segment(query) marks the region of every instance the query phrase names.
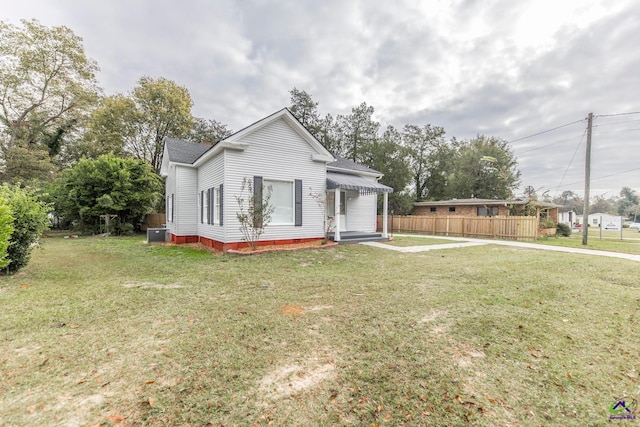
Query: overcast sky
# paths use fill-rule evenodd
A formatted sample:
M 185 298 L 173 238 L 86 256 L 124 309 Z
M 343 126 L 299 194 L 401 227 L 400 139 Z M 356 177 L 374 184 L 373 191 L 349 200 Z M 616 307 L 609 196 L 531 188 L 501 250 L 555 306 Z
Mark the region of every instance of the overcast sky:
M 607 115 L 640 112 L 640 4 L 633 0 L 502 0 L 413 1 L 343 0 L 227 0 L 111 0 L 107 1 L 65 0 L 0 0 L 1 20 L 18 25 L 20 19 L 37 19 L 46 26 L 66 25 L 83 39 L 87 56 L 97 61 L 101 70 L 97 78 L 106 95 L 129 92 L 143 75 L 168 78 L 188 89 L 194 102 L 193 115 L 218 120 L 237 130 L 289 104 L 289 90 L 294 87 L 309 92 L 319 104 L 320 114 L 347 114 L 363 101 L 375 108 L 375 117 L 383 127 L 430 124 L 444 127 L 449 137 L 465 139 L 484 134 L 510 140 L 522 174 L 522 186 L 533 186 L 540 194 L 548 190 L 552 197 L 567 189 L 583 194 L 587 113 L 594 112 L 591 194 L 617 195 L 623 185 L 640 192 L 640 114 Z M 522 138 L 570 123 L 574 124 L 530 138 Z

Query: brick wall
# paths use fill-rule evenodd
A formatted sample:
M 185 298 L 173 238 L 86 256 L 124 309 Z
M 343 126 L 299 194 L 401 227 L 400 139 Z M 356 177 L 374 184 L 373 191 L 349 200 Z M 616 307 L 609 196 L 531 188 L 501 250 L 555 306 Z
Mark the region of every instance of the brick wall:
M 455 212 L 450 211 L 448 206 L 439 206 L 435 207 L 436 211 L 434 212 L 431 211 L 432 207 L 426 206 L 415 206 L 412 210 L 411 215 L 422 216 L 477 216 L 477 210 L 478 206 L 455 206 Z M 499 215 L 506 216 L 510 213 L 506 206 L 498 206 L 499 210 Z

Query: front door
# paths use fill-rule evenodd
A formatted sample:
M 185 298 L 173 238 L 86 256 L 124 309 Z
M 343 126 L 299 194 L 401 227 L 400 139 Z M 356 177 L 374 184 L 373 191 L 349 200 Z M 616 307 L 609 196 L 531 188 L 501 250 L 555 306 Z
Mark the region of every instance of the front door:
M 347 225 L 346 198 L 346 191 L 340 191 L 340 202 L 339 215 L 340 231 L 343 232 L 347 230 L 346 223 Z M 327 197 L 327 215 L 332 217 L 336 215 L 335 210 L 335 191 L 339 191 L 337 190 L 328 192 Z
M 347 224 L 346 203 L 347 205 L 346 192 L 341 190 L 340 195 L 340 211 L 339 209 L 340 217 L 340 232 L 347 231 Z

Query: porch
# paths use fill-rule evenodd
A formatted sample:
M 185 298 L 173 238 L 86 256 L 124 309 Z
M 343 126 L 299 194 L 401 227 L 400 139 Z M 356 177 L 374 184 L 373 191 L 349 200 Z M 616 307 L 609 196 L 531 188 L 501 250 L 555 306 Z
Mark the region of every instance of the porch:
M 368 241 L 385 241 L 389 239 L 387 237 L 383 237 L 383 233 L 371 232 L 345 231 L 339 233 L 339 240 L 335 240 L 335 233 L 329 233 L 329 239 L 333 241 L 337 241 L 341 244 L 346 243 L 358 243 Z

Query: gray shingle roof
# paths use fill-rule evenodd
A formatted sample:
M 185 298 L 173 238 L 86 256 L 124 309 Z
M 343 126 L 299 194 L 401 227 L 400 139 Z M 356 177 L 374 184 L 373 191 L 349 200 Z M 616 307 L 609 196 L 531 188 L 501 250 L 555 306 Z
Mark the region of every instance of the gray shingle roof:
M 165 138 L 165 139 L 170 161 L 179 163 L 192 164 L 201 156 L 210 149 L 212 148 L 211 145 L 201 144 L 178 139 L 170 138 Z
M 328 163 L 327 166 L 331 167 L 360 172 L 364 172 L 381 175 L 382 173 L 378 171 L 339 156 L 335 156 L 336 161 Z

